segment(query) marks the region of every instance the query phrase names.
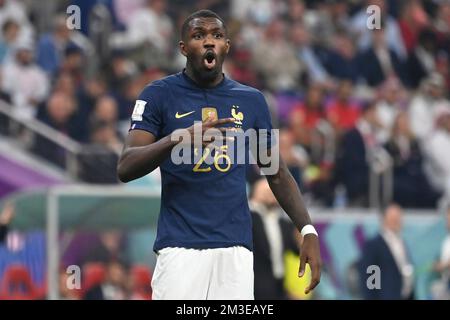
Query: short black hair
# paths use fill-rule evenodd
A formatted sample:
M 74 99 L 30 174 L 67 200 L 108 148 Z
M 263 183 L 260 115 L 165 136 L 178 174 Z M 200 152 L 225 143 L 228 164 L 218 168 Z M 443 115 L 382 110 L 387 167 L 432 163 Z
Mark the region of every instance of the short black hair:
M 222 22 L 222 23 L 226 31 L 227 29 L 225 23 L 225 22 L 219 15 L 214 12 L 210 10 L 203 9 L 195 12 L 188 16 L 185 20 L 182 25 L 181 32 L 181 39 L 185 39 L 185 37 L 188 31 L 189 27 L 189 23 L 193 20 L 197 18 L 215 18 Z

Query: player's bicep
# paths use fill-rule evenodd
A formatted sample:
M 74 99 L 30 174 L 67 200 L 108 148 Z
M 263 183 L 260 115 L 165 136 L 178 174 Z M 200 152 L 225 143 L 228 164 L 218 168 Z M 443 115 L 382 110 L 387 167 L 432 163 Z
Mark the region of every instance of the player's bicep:
M 128 135 L 125 142 L 125 149 L 135 147 L 139 147 L 148 145 L 154 143 L 157 139 L 155 135 L 149 132 L 144 130 L 140 130 L 136 129 L 137 130 L 131 130 Z
M 162 109 L 163 99 L 161 95 L 163 88 L 160 84 L 151 84 L 143 89 L 135 103 L 131 117 L 131 123 L 130 132 L 134 130 L 141 130 L 146 131 L 156 137 L 160 137 L 163 127 L 163 116 Z

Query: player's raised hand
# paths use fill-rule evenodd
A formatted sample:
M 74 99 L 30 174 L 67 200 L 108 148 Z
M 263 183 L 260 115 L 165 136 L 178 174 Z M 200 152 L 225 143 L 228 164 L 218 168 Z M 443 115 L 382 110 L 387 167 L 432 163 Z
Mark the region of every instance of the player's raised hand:
M 307 262 L 311 269 L 312 276 L 310 285 L 305 289 L 305 294 L 307 294 L 315 288 L 320 282 L 322 262 L 321 260 L 320 251 L 319 241 L 317 236 L 313 234 L 308 234 L 304 236 L 303 241 L 301 248 L 300 255 L 300 260 L 299 277 L 302 277 L 305 273 L 305 267 Z
M 192 144 L 196 143 L 201 142 L 203 146 L 207 146 L 214 141 L 222 140 L 222 141 L 226 139 L 225 134 L 226 136 L 227 131 L 231 131 L 235 128 L 224 127 L 224 125 L 236 122 L 234 118 L 228 118 L 216 119 L 213 114 L 210 114 L 207 119 L 202 122 L 197 122 L 193 125 L 187 129 L 190 135 Z M 201 137 L 196 137 L 196 135 L 201 135 Z

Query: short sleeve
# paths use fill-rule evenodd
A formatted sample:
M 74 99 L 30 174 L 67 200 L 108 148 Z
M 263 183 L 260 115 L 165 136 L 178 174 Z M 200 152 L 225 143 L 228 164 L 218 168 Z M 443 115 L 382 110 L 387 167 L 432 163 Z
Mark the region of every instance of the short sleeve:
M 162 97 L 164 89 L 163 85 L 158 83 L 153 83 L 144 88 L 137 99 L 131 116 L 131 124 L 130 131 L 138 129 L 147 131 L 151 133 L 156 137 L 159 138 L 161 134 L 163 123 L 163 118 L 162 107 L 163 101 Z

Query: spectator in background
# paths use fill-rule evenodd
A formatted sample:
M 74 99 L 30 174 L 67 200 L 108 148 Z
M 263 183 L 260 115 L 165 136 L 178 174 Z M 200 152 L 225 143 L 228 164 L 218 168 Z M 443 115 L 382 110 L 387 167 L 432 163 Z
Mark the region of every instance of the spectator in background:
M 118 118 L 119 114 L 118 107 L 116 100 L 110 96 L 104 96 L 98 99 L 90 118 L 89 132 L 90 136 L 89 141 L 91 145 L 88 151 L 86 148 L 85 158 L 83 162 L 87 165 L 85 174 L 87 181 L 98 183 L 117 183 L 117 178 L 116 163 L 123 146 L 123 142 L 118 131 Z M 98 169 L 94 163 L 97 163 L 96 159 L 102 163 L 102 169 Z
M 81 85 L 75 84 L 77 89 L 76 100 L 78 102 L 78 106 L 74 121 L 74 122 L 78 128 L 78 132 L 77 140 L 87 143 L 90 138 L 89 128 L 92 115 L 95 106 L 96 106 L 99 99 L 108 93 L 108 87 L 104 78 L 101 74 L 97 74 L 85 79 Z
M 93 111 L 91 115 L 91 123 L 103 122 L 113 127 L 117 127 L 118 115 L 119 115 L 118 110 L 118 106 L 116 101 L 113 97 L 109 96 L 103 96 L 98 99 L 96 103 Z
M 447 102 L 438 107 L 436 114 L 436 128 L 429 137 L 424 145 L 424 148 L 428 159 L 427 167 L 430 180 L 435 188 L 441 192 L 450 195 L 450 109 L 449 102 Z
M 254 87 L 260 87 L 260 81 L 257 76 L 256 72 L 251 67 L 252 54 L 250 50 L 243 48 L 239 48 L 233 52 L 232 57 L 229 62 L 227 66 L 228 71 L 231 78 L 243 84 L 248 85 Z
M 167 14 L 167 0 L 146 0 L 145 6 L 141 9 L 135 12 L 133 16 L 129 19 L 126 32 L 122 34 L 116 34 L 111 40 L 113 48 L 122 49 L 129 49 L 142 48 L 142 46 L 149 46 L 153 55 L 151 58 L 143 56 L 139 58 L 147 65 L 159 67 L 165 66 L 168 60 L 168 56 L 171 56 L 171 47 L 173 38 L 174 30 L 173 22 Z
M 297 22 L 291 27 L 290 34 L 290 39 L 294 47 L 299 62 L 304 64 L 307 69 L 309 81 L 313 83 L 319 83 L 325 86 L 332 87 L 332 80 L 328 74 L 319 57 L 315 54 L 314 49 L 312 45 L 311 36 L 309 32 L 303 24 Z
M 307 13 L 307 9 L 305 7 L 304 1 L 302 0 L 288 0 L 286 6 L 285 12 L 284 13 L 287 19 L 286 20 L 291 24 L 299 23 L 303 23 L 304 18 Z
M 448 206 L 446 214 L 446 220 L 447 234 L 441 245 L 440 257 L 433 266 L 433 271 L 440 275 L 440 279 L 432 284 L 432 294 L 434 299 L 445 300 L 450 300 L 450 206 Z
M 253 50 L 253 65 L 256 71 L 261 75 L 264 82 L 270 90 L 276 92 L 294 90 L 298 86 L 303 68 L 301 63 L 296 57 L 294 49 L 291 43 L 286 40 L 286 25 L 280 18 L 275 18 L 268 25 L 263 39 L 257 43 Z
M 302 182 L 309 188 L 317 199 L 328 204 L 331 198 L 331 172 L 333 167 L 332 160 L 328 156 L 328 146 L 335 143 L 333 135 L 329 136 L 324 133 L 323 128 L 329 128 L 332 135 L 332 129 L 326 120 L 325 113 L 324 89 L 318 84 L 314 84 L 308 88 L 307 95 L 303 103 L 296 105 L 291 113 L 289 121 L 289 127 L 293 135 L 295 143 L 301 145 L 308 153 L 311 165 L 305 172 L 304 178 Z
M 339 140 L 345 132 L 353 128 L 356 124 L 360 117 L 360 106 L 356 101 L 352 99 L 353 87 L 351 80 L 343 80 L 339 82 L 335 96 L 327 102 L 326 113 L 327 119 L 333 127 Z
M 314 9 L 312 10 L 307 10 L 303 20 L 317 40 L 322 45 L 326 45 L 327 43 L 331 43 L 337 31 L 348 30 L 348 26 L 350 21 L 349 14 L 349 1 L 313 1 L 309 0 L 307 6 Z
M 62 269 L 59 274 L 59 300 L 79 300 L 80 298 L 79 294 L 79 290 L 69 288 L 67 284 L 68 284 L 70 274 L 67 273 L 66 269 Z
M 436 56 L 438 49 L 438 39 L 436 34 L 433 30 L 425 29 L 419 34 L 417 43 L 410 53 L 408 57 L 407 65 L 410 84 L 412 88 L 416 89 L 424 78 L 428 77 L 432 72 L 436 71 Z
M 74 100 L 69 96 L 61 92 L 54 92 L 47 101 L 46 108 L 39 119 L 46 124 L 60 132 L 70 137 L 74 137 L 78 129 L 74 124 L 73 120 L 73 116 L 76 110 L 76 105 Z M 39 155 L 59 166 L 65 169 L 66 159 L 65 151 L 44 137 L 38 136 L 36 139 L 34 147 L 34 152 Z
M 303 187 L 302 176 L 304 170 L 308 164 L 308 155 L 304 149 L 300 146 L 294 144 L 294 138 L 291 132 L 287 129 L 281 129 L 279 137 L 279 146 L 280 154 L 284 161 L 288 167 L 292 175 L 301 189 Z
M 28 18 L 26 8 L 21 1 L 11 0 L 0 0 L 0 28 L 2 28 L 6 21 L 11 20 L 15 21 L 20 27 L 19 36 L 19 41 L 23 41 L 27 42 L 32 41 L 34 35 L 34 31 L 32 26 Z
M 75 101 L 65 94 L 61 92 L 54 92 L 48 100 L 46 107 L 46 111 L 45 118 L 41 120 L 45 123 L 64 134 L 72 138 L 73 131 L 77 129 L 72 127 L 71 118 L 76 110 L 77 106 Z
M 401 235 L 402 225 L 402 208 L 396 204 L 392 204 L 387 207 L 383 213 L 382 224 L 382 228 L 376 237 L 366 242 L 362 250 L 362 256 L 360 262 L 360 281 L 361 291 L 364 299 L 369 300 L 410 300 L 414 299 L 414 268 L 410 256 L 409 251 Z M 379 277 L 380 288 L 371 290 L 367 285 L 367 268 L 374 265 L 378 266 L 380 271 L 380 279 Z
M 377 115 L 375 102 L 368 102 L 362 108 L 361 118 L 357 122 L 356 127 L 347 132 L 343 137 L 336 162 L 336 178 L 338 183 L 342 183 L 345 187 L 349 200 L 349 205 L 354 206 L 368 206 L 368 193 L 369 171 L 370 162 L 373 155 L 380 146 L 376 138 L 377 132 L 381 126 Z
M 403 207 L 427 208 L 431 208 L 435 207 L 437 201 L 440 196 L 433 188 L 428 181 L 423 169 L 424 163 L 424 158 L 417 139 L 413 135 L 410 129 L 407 114 L 401 111 L 396 117 L 394 121 L 391 136 L 385 147 L 391 156 L 393 161 L 393 189 L 393 200 Z
M 230 6 L 231 16 L 244 23 L 247 19 L 260 25 L 266 25 L 282 13 L 285 7 L 283 3 L 279 1 L 267 0 L 232 0 Z
M 425 140 L 432 131 L 435 125 L 436 111 L 438 108 L 446 103 L 445 96 L 445 85 L 444 78 L 439 73 L 433 73 L 423 81 L 420 91 L 412 98 L 409 107 L 409 112 L 411 128 L 415 136 L 419 139 L 421 143 Z
M 37 46 L 37 58 L 36 60 L 39 66 L 52 78 L 58 71 L 62 63 L 66 49 L 70 46 L 76 46 L 70 39 L 71 37 L 71 31 L 66 24 L 67 15 L 59 15 L 54 18 L 52 31 L 51 33 L 43 34 L 39 39 Z
M 80 165 L 79 174 L 83 181 L 90 183 L 103 184 L 114 184 L 118 183 L 117 174 L 117 165 L 118 157 L 123 147 L 123 143 L 117 133 L 117 126 L 102 120 L 94 120 L 91 124 L 90 132 L 91 130 L 90 144 L 83 149 L 80 155 Z
M 421 1 L 415 0 L 410 0 L 404 2 L 401 9 L 400 18 L 398 22 L 399 27 L 403 42 L 407 53 L 410 54 L 417 43 L 420 32 L 429 24 L 428 17 L 422 6 Z
M 106 71 L 106 77 L 108 84 L 109 89 L 113 92 L 119 91 L 123 91 L 124 86 L 125 86 L 127 81 L 129 81 L 130 76 L 137 74 L 138 70 L 137 66 L 131 59 L 127 58 L 126 53 L 121 50 L 117 50 L 112 53 L 109 64 Z
M 117 261 L 112 261 L 107 264 L 106 278 L 104 282 L 90 288 L 85 294 L 84 299 L 87 300 L 124 300 L 128 298 L 129 294 L 128 290 L 127 275 L 127 271 L 124 265 Z
M 231 6 L 232 16 L 239 22 L 239 30 L 235 37 L 234 46 L 237 47 L 245 46 L 249 48 L 254 48 L 264 37 L 265 29 L 268 22 L 272 20 L 272 16 L 276 16 L 276 10 L 267 10 L 267 7 L 270 7 L 272 0 L 263 0 L 259 1 L 249 0 L 241 1 L 243 0 L 232 0 L 230 6 Z M 238 15 L 235 15 L 234 12 L 240 11 Z M 263 14 L 258 15 L 258 11 Z M 239 8 L 236 11 L 235 8 Z
M 63 73 L 59 73 L 55 80 L 54 85 L 54 91 L 62 92 L 63 93 L 75 99 L 76 97 L 76 88 L 74 80 L 70 74 L 66 72 L 61 72 Z
M 439 1 L 438 6 L 436 10 L 436 16 L 433 20 L 433 28 L 436 32 L 439 40 L 439 46 L 445 50 L 449 53 L 450 47 L 450 3 L 447 1 Z
M 295 139 L 295 142 L 301 145 L 310 151 L 311 147 L 312 137 L 317 126 L 320 121 L 325 119 L 325 105 L 324 92 L 322 86 L 318 84 L 313 84 L 308 89 L 304 101 L 296 105 L 291 112 L 289 125 Z
M 86 263 L 95 262 L 106 264 L 108 264 L 112 261 L 119 261 L 128 264 L 128 260 L 125 254 L 124 245 L 124 237 L 121 231 L 114 230 L 109 230 L 101 233 L 99 239 L 99 243 L 93 244 L 90 251 L 85 254 L 87 255 L 83 258 L 82 265 Z
M 138 74 L 130 76 L 124 83 L 124 87 L 118 92 L 112 92 L 117 102 L 119 107 L 120 131 L 124 136 L 129 129 L 129 119 L 132 113 L 135 102 L 142 88 L 147 83 L 146 81 L 144 85 L 144 76 Z
M 354 41 L 346 32 L 337 32 L 332 40 L 332 50 L 328 53 L 324 54 L 324 63 L 329 74 L 336 79 L 349 79 L 354 83 L 357 81 L 360 74 L 357 57 Z
M 152 272 L 148 267 L 144 265 L 135 265 L 131 267 L 129 274 L 129 287 L 131 291 L 129 298 L 131 300 L 152 300 L 152 286 L 151 288 Z
M 10 203 L 6 203 L 6 205 L 5 205 L 0 213 L 0 245 L 5 243 L 7 234 L 8 233 L 9 225 L 14 217 L 15 213 L 15 211 L 14 206 Z
M 124 27 L 130 23 L 133 16 L 140 10 L 144 8 L 146 0 L 112 0 L 113 4 L 113 8 L 115 13 L 116 18 L 119 24 Z
M 47 96 L 50 84 L 46 75 L 40 67 L 33 62 L 34 49 L 31 43 L 22 42 L 17 45 L 17 49 L 13 60 L 4 64 L 1 78 L 2 82 L 1 87 L 4 92 L 10 95 L 14 107 L 12 112 L 24 119 L 29 119 L 35 117 L 38 104 L 42 102 Z
M 90 114 L 97 102 L 100 98 L 107 94 L 108 87 L 106 82 L 104 78 L 100 75 L 97 75 L 86 78 L 77 95 L 77 100 L 79 101 L 80 107 L 84 114 L 87 120 Z
M 91 144 L 99 148 L 102 148 L 117 156 L 122 150 L 123 146 L 123 142 L 118 135 L 116 126 L 101 120 L 100 121 L 94 122 L 91 127 Z M 112 168 L 115 174 L 116 172 L 114 165 Z
M 60 72 L 69 73 L 75 81 L 77 88 L 83 83 L 84 79 L 84 73 L 86 60 L 82 50 L 76 46 L 68 46 L 64 51 L 64 55 L 60 67 Z
M 7 20 L 2 27 L 2 36 L 0 39 L 0 65 L 4 63 L 13 59 L 15 47 L 17 43 L 20 30 L 20 26 L 13 20 Z
M 332 22 L 333 28 L 335 30 L 348 30 L 349 28 L 349 24 L 350 18 L 349 16 L 351 4 L 349 2 L 343 1 L 329 1 L 331 7 L 330 8 L 330 22 Z
M 385 0 L 366 0 L 365 4 L 358 13 L 353 16 L 350 22 L 350 31 L 357 35 L 358 39 L 358 48 L 362 51 L 369 49 L 372 42 L 372 37 L 371 33 L 374 32 L 367 27 L 367 23 L 368 15 L 366 11 L 367 7 L 371 5 L 379 6 L 381 13 L 381 17 L 385 20 L 386 40 L 387 47 L 394 52 L 399 59 L 403 61 L 408 57 L 397 21 L 392 16 L 388 14 L 389 8 Z
M 401 80 L 404 85 L 407 85 L 409 80 L 405 73 L 403 63 L 399 58 L 396 52 L 391 49 L 387 44 L 385 37 L 385 30 L 383 24 L 380 29 L 375 29 L 371 31 L 372 39 L 373 39 L 372 44 L 369 48 L 361 52 L 358 57 L 359 68 L 361 76 L 369 86 L 374 87 L 379 85 L 388 79 L 393 77 Z
M 61 72 L 63 73 L 59 73 L 53 83 L 53 92 L 61 93 L 65 95 L 71 99 L 71 100 L 76 101 L 76 92 L 77 88 L 76 88 L 74 80 L 70 74 L 66 72 Z M 46 105 L 47 101 L 39 105 L 38 114 L 37 112 L 36 118 L 40 119 L 44 119 L 46 116 Z M 82 131 L 85 131 L 87 125 L 80 125 L 78 128 L 80 132 L 79 133 L 80 135 L 84 135 Z M 85 141 L 85 139 L 80 139 L 76 139 L 80 141 Z
M 405 98 L 406 94 L 400 81 L 396 78 L 390 78 L 381 85 L 378 90 L 380 98 L 376 105 L 377 115 L 380 121 L 381 127 L 378 134 L 378 139 L 381 143 L 385 143 L 389 140 L 394 122 L 399 112 L 401 112 L 404 108 Z
M 445 94 L 448 100 L 450 97 L 450 35 L 449 35 L 447 52 L 443 51 L 438 52 L 436 56 L 436 72 L 437 72 L 442 75 L 443 79 L 444 77 Z
M 284 259 L 284 255 L 288 249 L 297 253 L 299 249 L 295 237 L 295 229 L 289 221 L 282 218 L 280 208 L 277 201 L 270 188 L 266 179 L 260 179 L 255 183 L 253 193 L 250 204 L 253 223 L 253 238 L 254 270 L 255 274 L 254 279 L 254 291 L 255 299 L 286 299 L 287 297 L 283 284 L 285 272 Z

